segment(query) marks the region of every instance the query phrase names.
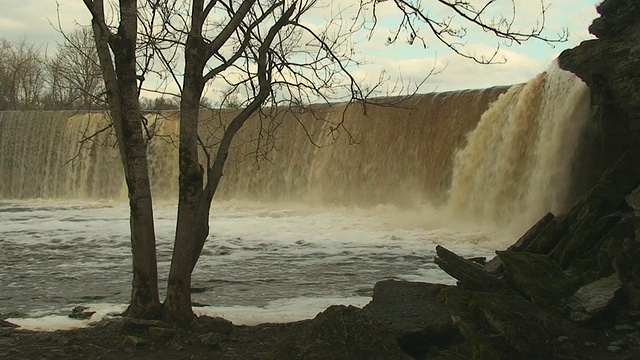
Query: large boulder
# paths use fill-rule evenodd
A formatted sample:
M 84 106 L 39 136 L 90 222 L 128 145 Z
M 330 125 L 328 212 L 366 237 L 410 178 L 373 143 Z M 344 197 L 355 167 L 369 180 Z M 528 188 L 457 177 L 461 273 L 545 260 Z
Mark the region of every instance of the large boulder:
M 401 348 L 406 352 L 414 356 L 426 353 L 435 348 L 441 349 L 448 348 L 455 336 L 459 334 L 443 301 L 439 299 L 440 292 L 449 286 L 437 284 L 389 280 L 385 280 L 375 284 L 371 302 L 363 308 L 364 311 L 388 328 L 397 340 Z
M 334 305 L 318 315 L 307 323 L 302 325 L 298 333 L 286 339 L 278 345 L 275 351 L 270 355 L 269 359 L 276 360 L 408 360 L 413 359 L 402 351 L 391 332 L 361 309 L 351 306 Z
M 533 302 L 543 307 L 551 307 L 561 305 L 562 302 L 574 293 L 577 287 L 558 264 L 545 255 L 522 252 L 514 252 L 507 251 L 503 252 L 496 252 L 504 265 L 504 276 L 507 281 L 512 284 L 515 289 Z
M 612 319 L 617 306 L 621 301 L 622 283 L 618 278 L 617 274 L 612 275 L 598 280 L 592 283 L 583 286 L 575 293 L 572 305 L 573 311 L 571 315 L 572 319 L 580 323 L 587 324 L 592 324 L 607 318 Z
M 457 288 L 443 289 L 441 296 L 449 310 L 456 325 L 469 345 L 471 350 L 469 356 L 475 359 L 508 360 L 515 359 L 526 360 L 551 359 L 561 355 L 571 359 L 575 352 L 568 340 L 564 326 L 559 320 L 532 303 L 519 296 L 504 294 L 462 290 Z

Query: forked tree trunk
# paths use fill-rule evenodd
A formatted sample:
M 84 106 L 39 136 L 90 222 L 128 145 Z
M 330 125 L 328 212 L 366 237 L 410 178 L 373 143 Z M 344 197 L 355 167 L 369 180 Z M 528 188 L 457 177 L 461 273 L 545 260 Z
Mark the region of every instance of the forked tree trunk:
M 268 97 L 271 87 L 271 79 L 268 67 L 268 51 L 279 30 L 286 24 L 295 9 L 294 3 L 271 28 L 258 50 L 257 68 L 259 85 L 258 92 L 250 103 L 224 129 L 222 138 L 213 159 L 213 164 L 207 163 L 207 183 L 203 184 L 204 170 L 198 161 L 198 133 L 199 105 L 204 85 L 203 73 L 207 60 L 212 55 L 201 35 L 203 20 L 203 1 L 199 0 L 193 2 L 192 13 L 192 25 L 185 49 L 185 69 L 183 90 L 180 107 L 179 182 L 179 199 L 176 235 L 164 309 L 164 320 L 179 324 L 188 324 L 193 320 L 194 316 L 191 306 L 191 275 L 199 257 L 209 232 L 209 216 L 211 203 L 222 176 L 233 138 L 250 116 L 256 112 Z M 255 1 L 246 1 L 236 13 L 230 23 L 240 22 Z M 220 33 L 223 38 L 227 28 Z
M 209 232 L 208 218 L 211 200 L 206 195 L 203 186 L 204 171 L 199 162 L 198 155 L 197 131 L 199 114 L 199 103 L 202 92 L 201 75 L 202 64 L 198 62 L 199 56 L 187 57 L 185 68 L 185 84 L 181 100 L 179 158 L 179 198 L 176 233 L 169 277 L 167 287 L 167 296 L 164 303 L 164 319 L 170 322 L 180 324 L 189 324 L 194 317 L 191 305 L 191 275 Z
M 135 54 L 137 31 L 137 0 L 120 0 L 120 24 L 117 34 L 111 34 L 104 20 L 104 9 L 102 0 L 89 1 L 85 0 L 85 4 L 92 14 L 92 24 L 102 72 L 105 82 L 106 94 L 123 164 L 130 204 L 131 245 L 133 261 L 133 273 L 131 302 L 126 315 L 136 318 L 159 318 L 161 309 L 158 292 L 154 223 L 147 158 L 147 144 L 143 134 L 138 97 Z M 112 51 L 116 63 L 111 58 Z
M 175 244 L 167 288 L 167 296 L 164 303 L 164 319 L 169 322 L 181 325 L 188 325 L 194 318 L 191 302 L 191 275 L 199 257 L 209 231 L 208 221 L 209 213 L 209 206 L 203 204 L 211 202 L 202 201 L 202 197 L 195 196 L 180 202 Z

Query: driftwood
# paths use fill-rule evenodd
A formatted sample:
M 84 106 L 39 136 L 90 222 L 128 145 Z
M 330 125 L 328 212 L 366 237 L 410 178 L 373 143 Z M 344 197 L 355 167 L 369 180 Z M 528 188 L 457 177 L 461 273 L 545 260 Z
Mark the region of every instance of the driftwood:
M 0 318 L 0 328 L 16 328 L 20 327 L 19 325 L 12 323 Z
M 519 252 L 525 252 L 530 244 L 534 242 L 552 222 L 556 219 L 555 215 L 551 213 L 548 213 L 543 217 L 520 237 L 517 242 L 507 248 L 506 251 Z M 491 274 L 497 274 L 502 273 L 504 267 L 501 259 L 497 256 L 483 264 L 483 270 Z
M 555 218 L 554 214 L 550 213 L 545 214 L 542 218 L 520 237 L 516 243 L 510 246 L 507 250 L 510 251 L 520 252 L 525 250 L 542 232 Z
M 435 259 L 436 264 L 443 270 L 456 279 L 466 288 L 471 290 L 486 291 L 496 291 L 504 287 L 504 282 L 500 279 L 483 270 L 481 266 L 474 262 L 465 259 L 461 257 L 441 246 L 436 246 L 437 257 Z

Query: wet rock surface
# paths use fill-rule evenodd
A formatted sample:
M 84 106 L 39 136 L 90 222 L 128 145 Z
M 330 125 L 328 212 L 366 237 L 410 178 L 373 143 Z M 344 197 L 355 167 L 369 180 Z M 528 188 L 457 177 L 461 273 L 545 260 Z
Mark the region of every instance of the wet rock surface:
M 504 265 L 504 276 L 514 289 L 537 305 L 544 307 L 549 307 L 556 306 L 570 296 L 576 289 L 575 285 L 558 264 L 545 255 L 522 252 L 513 252 L 505 251 L 503 252 L 498 252 L 498 256 Z
M 571 319 L 578 322 L 586 324 L 597 322 L 598 320 L 605 321 L 611 311 L 615 309 L 617 304 L 624 300 L 620 299 L 622 291 L 622 283 L 618 278 L 617 274 L 597 280 L 578 289 L 573 298 L 574 300 L 572 307 L 574 310 L 571 315 Z
M 15 324 L 0 318 L 0 328 L 15 328 L 19 327 L 19 326 Z
M 68 315 L 70 318 L 82 320 L 86 319 L 90 319 L 95 313 L 95 311 L 90 311 L 86 310 L 89 308 L 82 306 L 77 306 L 72 309 L 72 310 L 70 314 Z
M 444 303 L 440 298 L 441 292 L 450 286 L 415 282 L 388 280 L 376 283 L 373 290 L 372 301 L 362 309 L 390 330 L 400 346 L 406 353 L 416 356 L 438 349 L 444 349 L 449 348 L 459 334 Z
M 588 157 L 592 160 L 590 166 L 599 174 L 630 148 L 636 148 L 640 145 L 637 141 L 640 136 L 640 47 L 636 44 L 640 43 L 640 6 L 636 0 L 605 0 L 597 7 L 600 17 L 595 19 L 589 29 L 598 39 L 584 41 L 580 46 L 566 50 L 558 57 L 561 68 L 572 72 L 582 79 L 590 88 L 593 119 L 593 128 L 592 139 L 595 143 Z
M 553 358 L 557 355 L 564 354 L 569 358 L 576 353 L 568 339 L 558 339 L 563 335 L 565 326 L 561 320 L 546 312 L 536 305 L 519 296 L 499 293 L 491 293 L 470 291 L 454 288 L 449 288 L 442 293 L 454 322 L 470 347 L 470 355 L 478 359 L 534 359 Z

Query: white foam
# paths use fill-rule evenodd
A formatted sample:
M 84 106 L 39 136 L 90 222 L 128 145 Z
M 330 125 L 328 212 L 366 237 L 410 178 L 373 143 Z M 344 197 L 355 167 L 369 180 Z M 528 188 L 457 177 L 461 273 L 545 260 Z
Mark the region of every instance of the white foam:
M 372 299 L 368 297 L 338 298 L 301 298 L 275 300 L 270 302 L 265 307 L 240 306 L 220 307 L 210 306 L 198 308 L 194 308 L 196 314 L 221 317 L 231 321 L 237 325 L 255 325 L 263 323 L 282 323 L 298 321 L 312 318 L 332 305 L 352 305 L 358 307 L 363 307 Z
M 262 307 L 248 306 L 234 306 L 220 307 L 216 306 L 194 307 L 194 313 L 199 316 L 203 315 L 224 318 L 232 322 L 236 325 L 247 325 L 251 326 L 263 323 L 282 323 L 298 321 L 312 318 L 332 305 L 350 305 L 358 307 L 362 307 L 370 301 L 371 297 L 331 298 L 311 298 L 299 297 L 299 298 L 275 300 Z M 51 315 L 29 318 L 10 318 L 6 320 L 19 326 L 23 329 L 42 331 L 68 330 L 86 327 L 90 324 L 123 312 L 127 306 L 115 304 L 95 304 L 88 307 L 86 311 L 95 311 L 91 318 L 83 320 L 74 319 L 63 315 Z
M 21 329 L 28 330 L 45 331 L 64 330 L 68 330 L 87 327 L 90 324 L 101 320 L 106 317 L 121 313 L 126 309 L 127 305 L 105 304 L 96 304 L 90 307 L 85 311 L 94 311 L 95 313 L 88 319 L 81 320 L 72 318 L 64 315 L 48 315 L 39 317 L 23 318 L 9 318 L 5 320 L 20 326 Z
M 380 206 L 366 209 L 345 207 L 314 208 L 296 204 L 269 204 L 230 201 L 214 203 L 211 213 L 211 233 L 193 274 L 193 286 L 205 288 L 204 292 L 193 294 L 193 301 L 213 306 L 195 310 L 220 315 L 240 324 L 255 324 L 261 322 L 293 321 L 311 317 L 335 302 L 361 306 L 367 303 L 375 282 L 386 279 L 398 279 L 452 284 L 453 280 L 433 263 L 436 245 L 440 244 L 463 256 L 490 256 L 494 250 L 504 247 L 498 231 L 453 224 L 436 209 L 426 207 L 408 210 L 390 206 Z M 105 204 L 44 201 L 11 201 L 11 211 L 0 212 L 0 232 L 3 251 L 0 255 L 0 285 L 5 284 L 6 291 L 0 301 L 0 314 L 20 313 L 37 319 L 15 321 L 23 326 L 40 329 L 85 326 L 83 322 L 52 315 L 67 314 L 76 305 L 95 306 L 94 301 L 116 304 L 127 302 L 130 294 L 131 272 L 128 208 L 125 204 Z M 164 204 L 155 208 L 160 292 L 164 290 L 175 229 L 176 206 Z

